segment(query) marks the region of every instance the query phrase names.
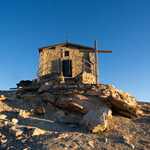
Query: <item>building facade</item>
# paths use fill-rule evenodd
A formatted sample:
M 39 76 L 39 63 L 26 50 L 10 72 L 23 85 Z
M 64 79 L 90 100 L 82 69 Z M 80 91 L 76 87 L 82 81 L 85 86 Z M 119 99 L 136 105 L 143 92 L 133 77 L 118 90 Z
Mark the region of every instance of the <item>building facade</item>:
M 95 73 L 95 62 L 94 53 L 89 53 L 88 50 L 94 50 L 94 48 L 80 45 L 74 44 L 67 42 L 66 43 L 58 44 L 45 47 L 38 48 L 40 55 L 39 61 L 38 78 L 40 78 L 48 74 L 55 73 L 62 73 L 64 77 L 69 78 L 69 77 L 73 78 L 84 71 L 86 72 L 94 75 Z

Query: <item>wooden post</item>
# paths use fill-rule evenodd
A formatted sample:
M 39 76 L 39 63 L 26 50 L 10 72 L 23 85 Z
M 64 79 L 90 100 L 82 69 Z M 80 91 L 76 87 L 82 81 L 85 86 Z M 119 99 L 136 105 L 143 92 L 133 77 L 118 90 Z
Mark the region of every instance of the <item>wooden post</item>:
M 97 51 L 97 40 L 94 41 L 95 49 L 95 72 L 96 84 L 100 83 L 99 82 L 98 77 L 98 64 Z

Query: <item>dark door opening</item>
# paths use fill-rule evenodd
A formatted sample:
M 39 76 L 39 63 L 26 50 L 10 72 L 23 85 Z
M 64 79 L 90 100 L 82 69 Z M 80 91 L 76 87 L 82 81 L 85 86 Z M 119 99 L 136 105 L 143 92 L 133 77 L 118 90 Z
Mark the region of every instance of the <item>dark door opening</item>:
M 63 63 L 63 76 L 66 77 L 72 77 L 72 60 L 71 60 L 67 59 L 69 60 L 64 60 Z

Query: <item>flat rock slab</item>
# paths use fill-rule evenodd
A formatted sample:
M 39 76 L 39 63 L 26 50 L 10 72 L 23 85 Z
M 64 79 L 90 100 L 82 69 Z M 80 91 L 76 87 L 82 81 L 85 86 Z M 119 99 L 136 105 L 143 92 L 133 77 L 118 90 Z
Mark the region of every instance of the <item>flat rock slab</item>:
M 138 115 L 138 113 L 136 109 L 132 106 L 131 106 L 127 103 L 126 103 L 123 101 L 117 98 L 112 97 L 111 95 L 110 97 L 108 97 L 109 102 L 115 107 L 119 110 L 127 111 L 128 112 L 132 114 L 137 117 Z
M 9 129 L 9 133 L 13 134 L 14 136 L 18 136 L 23 134 L 27 134 L 32 136 L 44 134 L 45 132 L 45 131 L 38 128 L 37 127 L 25 126 L 17 125 L 19 126 L 13 126 L 10 128 Z

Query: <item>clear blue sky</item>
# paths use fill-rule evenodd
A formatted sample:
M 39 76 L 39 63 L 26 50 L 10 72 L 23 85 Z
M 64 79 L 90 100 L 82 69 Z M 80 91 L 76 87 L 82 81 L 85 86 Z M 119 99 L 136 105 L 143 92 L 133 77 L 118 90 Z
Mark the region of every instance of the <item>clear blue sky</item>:
M 0 90 L 8 90 L 9 88 L 16 87 L 16 84 L 21 80 L 31 80 L 36 78 L 36 73 L 38 69 L 38 65 L 39 57 L 38 48 L 51 45 L 65 42 L 66 34 L 70 37 L 68 42 L 87 46 L 94 47 L 94 40 L 98 41 L 98 49 L 114 50 L 112 54 L 104 54 L 102 53 L 98 54 L 99 72 L 100 83 L 115 85 L 116 88 L 130 93 L 140 101 L 150 101 L 150 54 L 150 0 L 0 0 L 0 44 L 1 48 L 0 67 Z

